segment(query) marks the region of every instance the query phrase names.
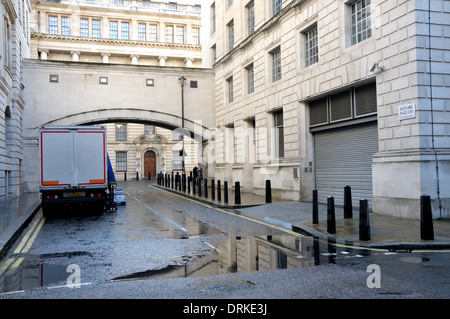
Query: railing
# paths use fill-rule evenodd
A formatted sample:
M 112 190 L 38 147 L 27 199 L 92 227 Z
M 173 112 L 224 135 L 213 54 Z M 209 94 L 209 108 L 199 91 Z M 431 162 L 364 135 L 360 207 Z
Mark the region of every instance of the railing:
M 79 0 L 75 1 L 63 0 L 58 3 L 65 4 L 92 4 L 93 6 L 114 7 L 114 6 L 134 8 L 141 8 L 145 10 L 156 12 L 164 12 L 189 15 L 201 15 L 201 5 L 191 5 L 172 3 L 157 2 L 148 0 Z M 45 2 L 55 3 L 55 0 L 42 1 Z

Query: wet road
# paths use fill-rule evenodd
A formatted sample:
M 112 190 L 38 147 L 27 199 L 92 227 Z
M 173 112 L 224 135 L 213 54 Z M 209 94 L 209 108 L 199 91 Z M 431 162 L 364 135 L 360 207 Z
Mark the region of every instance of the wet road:
M 365 298 L 450 298 L 449 253 L 435 252 L 392 253 L 384 251 L 357 249 L 338 246 L 280 228 L 233 212 L 214 208 L 153 187 L 146 181 L 122 183 L 127 199 L 127 205 L 120 207 L 117 212 L 93 216 L 69 216 L 45 219 L 40 211 L 0 261 L 0 297 L 7 298 L 223 298 Z M 382 276 L 376 277 L 378 270 L 370 265 L 380 266 Z

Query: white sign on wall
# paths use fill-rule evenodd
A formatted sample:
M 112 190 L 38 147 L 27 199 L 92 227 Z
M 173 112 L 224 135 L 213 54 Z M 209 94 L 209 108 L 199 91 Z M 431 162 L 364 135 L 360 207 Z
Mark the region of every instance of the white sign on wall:
M 399 106 L 399 119 L 401 120 L 412 119 L 416 117 L 416 110 L 415 105 L 416 104 L 412 103 L 410 104 Z

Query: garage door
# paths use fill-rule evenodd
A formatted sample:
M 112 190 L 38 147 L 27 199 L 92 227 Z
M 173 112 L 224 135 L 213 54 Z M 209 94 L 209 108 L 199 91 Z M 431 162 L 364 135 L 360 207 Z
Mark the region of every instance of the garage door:
M 367 124 L 324 131 L 315 133 L 314 137 L 315 147 L 315 179 L 320 203 L 326 203 L 328 195 L 335 197 L 335 205 L 343 205 L 344 191 L 344 187 L 348 185 L 352 188 L 353 207 L 359 207 L 359 199 L 364 198 L 369 199 L 369 204 L 371 207 L 372 193 L 372 160 L 373 156 L 378 150 L 378 141 L 377 126 L 376 122 Z

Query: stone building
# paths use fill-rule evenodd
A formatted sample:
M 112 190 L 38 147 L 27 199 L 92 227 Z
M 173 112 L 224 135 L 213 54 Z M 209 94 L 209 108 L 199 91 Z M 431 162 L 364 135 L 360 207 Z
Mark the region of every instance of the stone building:
M 21 192 L 22 179 L 23 175 L 22 168 L 23 155 L 22 142 L 22 122 L 25 105 L 23 95 L 24 87 L 23 82 L 22 63 L 25 58 L 29 57 L 30 38 L 29 23 L 31 8 L 30 1 L 18 1 L 6 0 L 0 2 L 0 203 L 14 197 L 17 197 Z
M 263 194 L 266 179 L 270 179 L 275 196 L 294 200 L 311 201 L 312 189 L 318 189 L 320 202 L 326 202 L 328 196 L 334 196 L 337 205 L 342 205 L 344 186 L 352 186 L 354 205 L 358 205 L 361 198 L 367 198 L 374 212 L 407 217 L 419 218 L 421 194 L 429 194 L 432 199 L 434 217 L 448 217 L 450 213 L 450 125 L 449 78 L 450 42 L 448 22 L 450 15 L 449 1 L 359 0 L 235 0 L 219 1 L 209 0 L 203 11 L 207 11 L 211 31 L 208 46 L 210 63 L 215 72 L 215 106 L 218 131 L 215 137 L 216 179 L 239 180 L 244 190 Z
M 31 104 L 50 104 L 52 99 L 58 98 L 58 102 L 77 113 L 79 109 L 75 96 L 78 88 L 80 72 L 84 73 L 84 81 L 89 81 L 93 74 L 111 70 L 115 75 L 101 77 L 107 82 L 99 84 L 110 85 L 115 81 L 122 81 L 129 72 L 137 74 L 151 74 L 147 80 L 145 89 L 137 86 L 127 89 L 125 85 L 118 89 L 123 91 L 120 97 L 121 105 L 105 105 L 110 108 L 132 103 L 131 95 L 146 95 L 149 87 L 161 90 L 160 85 L 165 82 L 164 68 L 170 68 L 172 73 L 179 69 L 178 76 L 182 75 L 184 69 L 197 69 L 202 66 L 201 27 L 201 6 L 189 1 L 170 2 L 166 1 L 120 1 L 98 0 L 66 1 L 32 1 L 31 30 L 31 59 L 35 61 L 29 65 L 31 74 L 35 69 L 51 73 L 59 94 L 46 90 L 46 94 L 52 94 L 54 98 L 30 93 Z M 142 178 L 155 177 L 157 172 L 163 171 L 182 170 L 182 159 L 179 155 L 181 148 L 179 137 L 175 137 L 171 129 L 159 127 L 157 121 L 151 124 L 133 123 L 125 123 L 119 118 L 103 120 L 102 125 L 107 126 L 108 140 L 108 153 L 118 180 Z M 191 169 L 198 164 L 198 142 L 186 137 L 186 145 L 192 146 L 185 158 L 186 170 Z M 98 101 L 106 98 L 98 90 L 98 95 L 83 103 L 87 104 L 92 103 L 103 104 Z M 78 79 L 68 82 L 61 79 L 74 75 Z M 48 123 L 58 111 L 54 110 L 53 114 L 40 124 Z M 30 151 L 35 148 L 34 138 L 30 137 Z M 35 184 L 34 178 L 27 179 L 27 185 Z M 37 90 L 34 80 L 30 79 L 30 86 Z M 66 64 L 65 62 L 78 63 L 80 67 Z M 167 101 L 159 100 L 155 103 L 167 104 Z M 69 67 L 74 72 L 66 72 Z

